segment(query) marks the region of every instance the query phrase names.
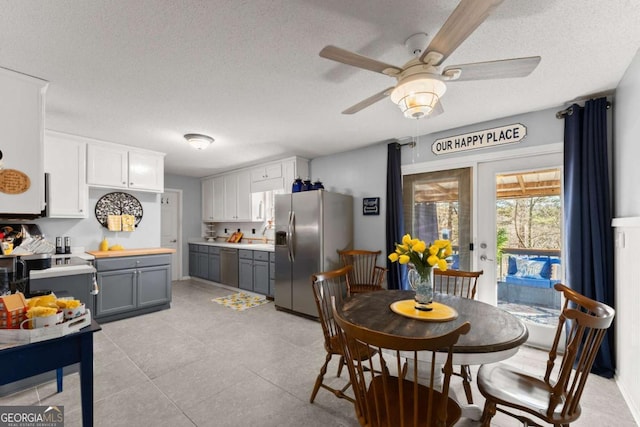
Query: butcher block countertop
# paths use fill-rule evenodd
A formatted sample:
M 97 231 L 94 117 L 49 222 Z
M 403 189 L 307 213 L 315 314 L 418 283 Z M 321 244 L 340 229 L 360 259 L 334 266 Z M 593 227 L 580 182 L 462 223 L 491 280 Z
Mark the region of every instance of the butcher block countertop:
M 129 249 L 109 251 L 86 251 L 91 255 L 93 255 L 96 259 L 103 258 L 123 257 L 132 256 L 150 255 L 163 254 L 170 254 L 175 252 L 175 249 L 163 248 L 143 248 L 139 249 Z

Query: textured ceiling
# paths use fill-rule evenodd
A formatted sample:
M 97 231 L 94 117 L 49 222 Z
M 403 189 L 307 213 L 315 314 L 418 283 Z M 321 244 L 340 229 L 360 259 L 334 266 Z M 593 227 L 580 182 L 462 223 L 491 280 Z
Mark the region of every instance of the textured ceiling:
M 434 132 L 520 113 L 564 105 L 574 99 L 615 89 L 640 44 L 640 2 L 636 0 L 506 0 L 447 60 L 444 65 L 536 55 L 543 57 L 539 67 L 527 78 L 451 83 L 443 99 L 444 115 L 415 122 L 405 118 L 387 98 L 352 116 L 339 114 L 342 110 L 395 83 L 393 78 L 321 59 L 317 53 L 328 43 L 401 67 L 410 58 L 403 45 L 405 38 L 418 31 L 434 35 L 458 2 L 451 0 L 346 1 L 342 0 L 145 0 L 0 0 L 0 66 L 49 80 L 46 102 L 46 128 L 93 138 L 166 152 L 166 172 L 191 176 L 203 176 L 275 158 L 298 155 L 309 158 L 345 151 L 390 139 Z M 217 140 L 206 151 L 197 151 L 185 145 L 182 134 L 195 132 L 209 134 Z

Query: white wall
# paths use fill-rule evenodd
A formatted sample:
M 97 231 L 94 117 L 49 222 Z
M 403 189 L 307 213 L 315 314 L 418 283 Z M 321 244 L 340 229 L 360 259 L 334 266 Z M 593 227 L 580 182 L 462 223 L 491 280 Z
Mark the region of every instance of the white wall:
M 638 109 L 640 105 L 640 51 L 636 55 L 619 84 L 615 93 L 615 102 L 613 110 L 614 124 L 614 182 L 615 192 L 614 217 L 627 217 L 640 216 L 640 199 L 637 195 L 637 184 L 640 180 L 640 171 L 637 160 L 640 156 L 640 121 L 638 117 Z
M 637 266 L 637 261 L 640 257 L 640 200 L 638 196 L 637 184 L 640 179 L 640 170 L 637 163 L 640 153 L 638 138 L 640 134 L 640 122 L 637 117 L 637 112 L 640 105 L 640 50 L 636 55 L 616 89 L 613 112 L 614 122 L 614 214 L 617 227 L 614 231 L 616 236 L 616 253 L 615 292 L 617 317 L 615 323 L 617 362 L 617 379 L 620 390 L 625 398 L 636 421 L 640 424 L 640 371 L 636 362 L 640 357 L 640 339 L 636 329 L 640 321 L 639 301 L 640 271 Z
M 442 160 L 464 159 L 473 156 L 480 156 L 487 153 L 504 152 L 525 148 L 563 142 L 564 121 L 556 119 L 555 115 L 557 111 L 563 109 L 563 107 L 549 109 L 517 115 L 440 132 L 420 136 L 415 149 L 405 146 L 402 151 L 402 166 Z M 431 150 L 432 143 L 438 139 L 517 123 L 524 125 L 527 129 L 527 136 L 518 143 L 508 144 L 490 148 L 484 148 L 435 156 Z
M 143 217 L 138 227 L 132 232 L 110 232 L 98 222 L 94 214 L 95 206 L 99 198 L 108 193 L 122 190 L 90 188 L 89 193 L 89 216 L 85 219 L 42 218 L 34 221 L 45 235 L 48 241 L 55 243 L 55 236 L 69 236 L 71 240 L 71 245 L 84 247 L 86 251 L 97 250 L 101 240 L 106 237 L 111 245 L 118 243 L 127 248 L 148 248 L 160 246 L 160 194 L 125 190 L 124 192 L 131 194 L 139 200 L 143 208 Z
M 354 248 L 370 250 L 381 250 L 383 255 L 378 261 L 378 265 L 386 265 L 385 231 L 386 199 L 387 144 L 383 143 L 356 150 L 314 159 L 310 162 L 310 170 L 313 180 L 320 179 L 326 190 L 351 195 L 354 201 Z M 364 197 L 380 197 L 380 215 L 362 215 L 362 202 Z

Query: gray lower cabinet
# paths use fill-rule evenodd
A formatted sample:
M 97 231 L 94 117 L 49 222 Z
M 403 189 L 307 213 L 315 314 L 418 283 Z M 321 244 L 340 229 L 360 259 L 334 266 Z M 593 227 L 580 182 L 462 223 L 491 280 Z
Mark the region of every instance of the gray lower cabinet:
M 189 244 L 189 275 L 194 277 L 198 277 L 206 279 L 208 278 L 208 273 L 209 269 L 208 262 L 208 247 L 205 245 Z
M 201 278 L 208 279 L 209 275 L 208 250 L 208 246 L 204 245 L 198 245 L 197 262 L 197 269 L 196 276 Z
M 96 298 L 95 318 L 101 321 L 115 320 L 159 310 L 169 308 L 171 299 L 171 255 L 151 255 L 102 259 L 96 260 L 97 278 L 100 290 Z
M 268 295 L 269 289 L 269 265 L 268 261 L 254 260 L 253 269 L 253 279 L 254 277 L 253 285 L 254 291 L 261 294 Z
M 188 272 L 189 276 L 194 277 L 196 277 L 198 269 L 198 254 L 196 246 L 197 245 L 189 244 L 189 261 Z
M 137 292 L 136 269 L 131 269 L 127 270 L 120 270 L 101 272 L 97 273 L 100 291 L 97 297 L 97 303 L 96 318 L 135 310 L 137 297 Z
M 239 288 L 250 291 L 254 291 L 253 284 L 254 279 L 253 274 L 253 251 L 249 250 L 240 249 L 238 252 L 238 275 L 239 273 L 238 282 Z
M 220 248 L 218 247 L 210 246 L 208 249 L 208 280 L 214 281 L 216 282 L 220 282 Z
M 142 268 L 138 269 L 136 274 L 137 282 L 137 308 L 143 308 L 167 303 L 171 301 L 171 276 L 170 265 L 161 265 L 159 266 Z
M 269 295 L 270 277 L 269 252 L 263 251 L 254 251 L 241 249 L 238 251 L 239 259 L 239 288 L 251 291 L 265 295 Z
M 217 282 L 220 282 L 220 248 L 207 245 L 189 244 L 189 276 L 196 277 Z
M 237 249 L 238 288 L 273 297 L 275 286 L 275 256 L 273 252 Z M 216 246 L 197 244 L 189 244 L 189 276 L 196 277 L 226 284 L 234 287 L 236 283 L 224 283 L 221 271 L 221 248 Z M 237 261 L 233 260 L 234 266 Z

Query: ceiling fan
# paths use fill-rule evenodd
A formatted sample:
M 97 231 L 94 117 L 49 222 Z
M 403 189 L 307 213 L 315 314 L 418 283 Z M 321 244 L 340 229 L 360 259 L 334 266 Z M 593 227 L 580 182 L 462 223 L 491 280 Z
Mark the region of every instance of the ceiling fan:
M 423 33 L 415 34 L 404 43 L 416 57 L 408 62 L 402 67 L 395 66 L 330 45 L 321 49 L 320 56 L 334 61 L 387 75 L 397 79 L 397 84 L 386 89 L 344 110 L 342 114 L 353 114 L 389 96 L 400 108 L 406 117 L 418 119 L 443 112 L 440 99 L 446 90 L 446 82 L 523 77 L 529 75 L 542 59 L 538 56 L 507 59 L 448 66 L 440 71 L 439 67 L 464 40 L 476 29 L 503 0 L 462 0 L 426 48 L 427 35 Z

